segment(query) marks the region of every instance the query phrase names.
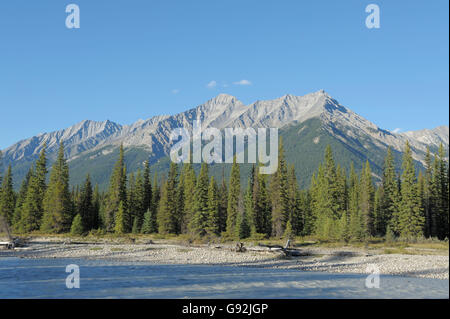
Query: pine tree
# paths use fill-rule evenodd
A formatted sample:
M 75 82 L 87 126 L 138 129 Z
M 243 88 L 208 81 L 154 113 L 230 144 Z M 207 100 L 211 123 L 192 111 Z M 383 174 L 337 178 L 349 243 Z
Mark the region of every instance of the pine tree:
M 127 233 L 128 231 L 128 225 L 129 223 L 127 214 L 124 203 L 121 201 L 119 204 L 118 210 L 115 219 L 115 225 L 114 227 L 115 233 L 120 234 Z
M 195 194 L 197 182 L 196 175 L 191 163 L 187 163 L 183 165 L 182 172 L 182 177 L 180 177 L 180 183 L 183 182 L 183 204 L 181 226 L 181 233 L 188 233 L 189 224 L 192 220 L 194 216 L 195 212 L 195 206 L 194 208 L 195 198 L 191 195 Z
M 177 164 L 171 162 L 168 177 L 162 189 L 161 197 L 157 218 L 159 230 L 159 233 L 164 234 L 178 234 L 179 230 L 178 225 L 179 225 L 177 208 L 177 183 L 178 171 Z
M 134 221 L 135 217 L 137 217 L 140 204 L 137 199 L 136 188 L 136 178 L 134 173 L 130 173 L 128 178 L 127 179 L 128 183 L 127 192 L 127 204 L 128 214 L 131 222 L 130 229 L 131 231 Z
M 213 176 L 212 176 L 209 184 L 208 191 L 208 211 L 207 232 L 215 235 L 221 235 L 220 214 L 220 200 L 218 187 Z
M 423 190 L 423 208 L 425 219 L 425 228 L 424 232 L 426 237 L 430 237 L 434 234 L 432 232 L 433 228 L 432 226 L 433 218 L 432 220 L 433 202 L 433 184 L 432 186 L 433 178 L 433 168 L 431 154 L 428 146 L 425 159 L 425 170 Z
M 360 182 L 360 208 L 362 220 L 362 229 L 364 238 L 369 237 L 374 234 L 373 227 L 373 213 L 374 189 L 371 171 L 369 162 L 367 161 L 361 173 Z
M 445 152 L 442 144 L 441 144 L 438 152 L 435 156 L 433 165 L 432 192 L 432 196 L 431 194 L 433 204 L 432 217 L 432 235 L 437 237 L 440 239 L 448 238 L 449 209 L 448 186 L 448 166 L 445 160 Z
M 418 194 L 414 164 L 409 143 L 407 140 L 403 157 L 401 184 L 401 199 L 398 226 L 400 235 L 405 238 L 414 237 L 419 237 L 423 235 L 424 218 L 422 214 Z
M 73 217 L 73 207 L 71 199 L 71 195 L 69 189 L 69 168 L 64 155 L 64 147 L 61 141 L 56 162 L 53 165 L 50 175 L 49 185 L 46 191 L 43 203 L 44 212 L 40 229 L 45 232 L 56 233 L 68 232 L 71 226 Z
M 224 174 L 224 170 L 222 170 L 222 178 L 221 183 L 219 189 L 219 232 L 220 234 L 226 231 L 227 216 L 228 198 L 228 189 L 226 183 Z
M 354 240 L 361 240 L 363 236 L 362 219 L 360 212 L 360 185 L 359 180 L 354 168 L 353 161 L 351 165 L 349 181 L 349 198 L 348 207 L 349 211 L 347 221 L 349 225 L 348 227 L 349 233 L 348 237 Z
M 144 192 L 143 207 L 143 211 L 145 212 L 150 209 L 151 209 L 152 205 L 152 185 L 150 179 L 150 170 L 149 161 L 147 160 L 144 165 L 143 184 Z
M 228 199 L 227 214 L 227 218 L 226 229 L 227 235 L 233 237 L 235 234 L 237 217 L 238 215 L 239 204 L 240 192 L 240 170 L 239 165 L 236 161 L 236 155 L 233 160 L 233 164 L 231 169 L 231 173 L 229 183 Z
M 209 217 L 208 196 L 209 180 L 208 171 L 208 167 L 206 163 L 202 163 L 200 172 L 198 178 L 196 187 L 194 195 L 194 202 L 193 207 L 195 212 L 193 216 L 192 220 L 189 225 L 189 229 L 191 233 L 197 235 L 201 236 L 205 235 Z
M 102 228 L 103 224 L 103 220 L 101 212 L 101 207 L 102 197 L 99 190 L 99 186 L 97 183 L 94 188 L 92 201 L 93 215 L 93 223 L 92 227 L 93 229 L 97 229 Z
M 248 216 L 247 211 L 243 208 L 238 211 L 236 222 L 236 233 L 235 237 L 240 239 L 244 239 L 250 237 L 251 233 L 251 230 Z
M 13 226 L 13 230 L 20 233 L 24 232 L 23 225 L 21 224 L 22 216 L 22 207 L 27 195 L 28 187 L 31 178 L 33 174 L 33 169 L 31 166 L 26 176 L 22 182 L 17 198 L 16 203 L 12 224 Z
M 292 234 L 291 235 L 295 236 L 300 235 L 303 227 L 302 222 L 300 201 L 300 197 L 297 180 L 295 172 L 295 169 L 293 165 L 289 165 L 288 170 L 288 199 L 289 217 L 288 221 L 290 225 Z
M 94 209 L 93 198 L 92 183 L 91 185 L 90 175 L 88 174 L 86 178 L 85 182 L 81 189 L 80 194 L 78 201 L 77 207 L 77 211 L 81 218 L 83 226 L 84 231 L 89 231 L 95 228 L 96 221 L 97 217 Z
M 154 174 L 152 186 L 152 201 L 151 206 L 149 210 L 151 213 L 149 217 L 151 218 L 149 225 L 155 226 L 156 227 L 154 232 L 157 232 L 158 229 L 157 218 L 161 196 L 161 188 L 159 187 L 158 180 L 158 176 L 156 171 Z
M 382 213 L 382 209 L 383 201 L 382 203 L 383 195 L 383 189 L 380 185 L 380 187 L 376 188 L 374 196 L 373 209 L 373 223 L 374 221 L 373 227 L 374 235 L 379 236 L 384 236 L 386 231 Z
M 382 232 L 383 236 L 389 224 L 391 229 L 391 230 L 398 235 L 399 233 L 398 226 L 398 222 L 400 199 L 399 187 L 397 179 L 397 175 L 395 171 L 395 166 L 393 154 L 391 149 L 389 146 L 385 160 L 383 171 L 382 186 L 381 186 L 383 191 L 381 200 L 382 202 L 380 209 L 380 229 Z
M 43 211 L 43 201 L 47 186 L 46 185 L 46 178 L 47 170 L 46 166 L 47 162 L 46 155 L 46 144 L 41 151 L 30 179 L 26 197 L 22 207 L 21 220 L 20 224 L 24 232 L 31 232 L 40 228 Z
M 281 137 L 279 142 L 278 159 L 278 169 L 274 174 L 271 180 L 270 184 L 270 188 L 272 212 L 272 236 L 279 237 L 283 236 L 286 225 L 289 218 L 289 206 L 288 191 L 287 172 L 287 168 L 285 159 L 284 154 L 284 150 L 282 138 Z
M 158 230 L 158 229 L 156 221 L 156 216 L 152 215 L 155 214 L 150 209 L 144 214 L 144 218 L 141 230 L 141 233 L 146 234 L 156 233 Z
M 83 225 L 82 218 L 80 214 L 77 214 L 73 220 L 70 230 L 70 233 L 73 235 L 83 235 L 85 231 Z
M 13 186 L 13 181 L 11 165 L 9 165 L 7 172 L 3 179 L 1 186 L 0 193 L 0 213 L 6 220 L 10 225 L 14 214 L 16 197 Z
M 115 224 L 116 214 L 118 210 L 120 202 L 122 202 L 123 208 L 125 210 L 127 210 L 126 174 L 126 170 L 124 158 L 124 149 L 122 144 L 119 150 L 119 158 L 114 167 L 110 180 L 109 189 L 106 197 L 105 210 L 105 225 L 107 231 L 112 232 L 115 228 Z
M 317 236 L 327 238 L 339 238 L 338 224 L 341 217 L 340 205 L 338 197 L 339 195 L 339 186 L 337 179 L 336 169 L 330 145 L 326 147 L 324 164 L 319 165 L 317 175 L 313 176 L 311 189 L 312 201 L 312 207 L 315 220 L 314 231 Z

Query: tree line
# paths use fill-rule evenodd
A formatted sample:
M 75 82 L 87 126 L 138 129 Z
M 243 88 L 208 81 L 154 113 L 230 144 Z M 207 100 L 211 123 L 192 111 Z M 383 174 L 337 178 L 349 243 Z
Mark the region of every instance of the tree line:
M 406 142 L 401 172 L 396 172 L 392 150 L 388 148 L 380 183 L 376 184 L 368 160 L 358 174 L 352 164 L 349 174 L 339 165 L 335 164 L 330 145 L 326 149 L 323 161 L 313 175 L 309 189 L 299 189 L 294 166 L 286 163 L 282 139 L 279 148 L 278 171 L 270 176 L 260 174 L 258 167 L 254 165 L 246 185 L 241 185 L 239 164 L 234 160 L 228 181 L 223 174 L 220 181 L 209 175 L 207 163 L 203 163 L 197 176 L 192 164 L 171 164 L 168 174 L 159 180 L 156 171 L 152 179 L 148 160 L 136 173 L 127 174 L 123 145 L 120 149 L 119 157 L 113 169 L 107 192 L 100 192 L 98 185 L 93 187 L 90 176 L 86 176 L 85 184 L 69 189 L 69 170 L 62 142 L 59 149 L 57 159 L 48 173 L 45 146 L 24 179 L 18 192 L 14 191 L 10 165 L 0 181 L 0 211 L 15 232 L 22 233 L 32 232 L 85 234 L 91 231 L 99 231 L 118 234 L 131 233 L 187 234 L 197 237 L 211 236 L 231 239 L 303 236 L 313 235 L 325 239 L 351 241 L 364 241 L 371 237 L 391 236 L 406 238 L 428 237 L 449 238 L 449 168 L 442 143 L 437 153 L 433 155 L 427 150 L 424 171 L 416 172 L 410 145 Z

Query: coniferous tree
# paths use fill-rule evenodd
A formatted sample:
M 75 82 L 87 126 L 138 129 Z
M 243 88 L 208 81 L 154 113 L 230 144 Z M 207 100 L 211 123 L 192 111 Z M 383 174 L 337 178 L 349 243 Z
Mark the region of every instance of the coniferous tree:
M 432 191 L 432 200 L 433 204 L 432 217 L 432 235 L 438 237 L 439 239 L 443 239 L 448 236 L 448 226 L 449 220 L 448 216 L 449 212 L 448 183 L 448 170 L 447 163 L 445 160 L 445 152 L 442 144 L 441 144 L 438 152 L 435 156 L 433 166 Z
M 233 163 L 231 170 L 229 185 L 228 197 L 227 210 L 227 216 L 226 231 L 228 235 L 233 237 L 235 235 L 237 216 L 238 216 L 240 195 L 240 170 L 239 166 L 236 161 L 236 156 L 234 156 Z
M 127 212 L 127 208 L 126 173 L 126 169 L 124 157 L 124 149 L 122 144 L 119 150 L 119 158 L 114 167 L 110 180 L 109 189 L 106 197 L 105 210 L 105 223 L 106 231 L 112 232 L 115 228 L 115 223 L 116 215 L 118 211 L 120 202 L 122 202 L 123 209 Z
M 78 201 L 77 208 L 77 212 L 80 216 L 82 221 L 83 230 L 87 232 L 95 228 L 96 220 L 97 216 L 94 208 L 92 184 L 91 185 L 90 175 L 88 174 L 86 178 L 85 182 L 81 189 L 80 194 Z
M 150 209 L 149 208 L 150 213 L 149 218 L 150 216 L 150 221 L 149 225 L 156 226 L 155 231 L 156 233 L 158 229 L 157 218 L 161 196 L 161 188 L 159 187 L 158 180 L 158 176 L 156 171 L 154 174 L 152 186 L 152 203 Z
M 13 226 L 13 230 L 19 232 L 24 232 L 24 230 L 21 223 L 22 217 L 22 207 L 27 195 L 28 187 L 31 178 L 33 173 L 32 167 L 31 166 L 26 176 L 22 182 L 17 198 L 12 224 Z
M 144 164 L 143 185 L 144 190 L 143 207 L 142 207 L 144 212 L 152 208 L 152 185 L 150 179 L 150 165 L 148 159 Z
M 83 223 L 82 218 L 80 214 L 77 214 L 73 220 L 72 223 L 71 227 L 70 232 L 72 235 L 82 235 L 85 231 L 83 225 Z
M 13 181 L 11 165 L 9 165 L 7 172 L 3 179 L 1 186 L 0 193 L 0 213 L 6 220 L 10 225 L 13 218 L 15 206 L 16 197 L 13 186 Z
M 382 197 L 381 199 L 382 203 L 380 209 L 380 230 L 383 231 L 382 235 L 384 235 L 384 230 L 386 230 L 389 224 L 392 232 L 398 234 L 398 219 L 400 200 L 399 186 L 398 184 L 397 175 L 395 171 L 395 166 L 393 154 L 390 146 L 387 151 L 387 155 L 385 159 L 383 171 L 382 184 Z
M 45 144 L 41 151 L 30 179 L 26 197 L 22 207 L 21 221 L 20 223 L 24 232 L 31 232 L 40 228 L 43 211 L 43 202 L 46 189 L 46 177 L 47 171 L 46 146 Z
M 115 217 L 115 222 L 114 229 L 115 233 L 120 234 L 127 233 L 128 231 L 129 220 L 128 219 L 128 215 L 126 211 L 124 203 L 121 201 L 119 204 L 118 210 Z
M 349 238 L 356 240 L 361 240 L 363 236 L 362 222 L 361 224 L 362 218 L 360 212 L 360 185 L 358 177 L 355 171 L 353 163 L 351 163 L 351 167 L 349 181 L 349 201 L 348 205 L 349 211 L 347 220 L 349 225 L 348 228 L 349 234 Z
M 281 137 L 279 142 L 278 159 L 278 167 L 277 171 L 273 175 L 270 184 L 271 201 L 272 211 L 272 235 L 278 237 L 283 236 L 286 225 L 289 218 L 289 205 L 288 192 L 287 169 L 286 163 L 284 155 L 284 151 L 283 142 Z
M 127 192 L 127 204 L 128 214 L 131 222 L 130 231 L 134 222 L 134 221 L 138 214 L 138 208 L 140 204 L 137 199 L 136 184 L 136 177 L 134 173 L 130 173 L 128 178 L 127 179 L 128 183 Z
M 288 169 L 288 199 L 289 217 L 288 221 L 290 225 L 291 229 L 291 234 L 295 236 L 300 235 L 303 227 L 302 222 L 300 201 L 300 197 L 296 175 L 294 166 L 290 165 Z
M 164 234 L 179 234 L 178 224 L 179 226 L 177 207 L 177 183 L 178 171 L 177 164 L 171 162 L 168 176 L 167 180 L 163 185 L 157 218 L 159 230 L 159 233 Z
M 152 215 L 154 214 L 152 210 L 149 209 L 144 215 L 144 217 L 143 224 L 141 229 L 141 233 L 146 234 L 156 233 L 158 230 L 156 219 L 156 216 Z
M 315 215 L 315 224 L 314 226 L 316 235 L 327 238 L 335 238 L 339 237 L 339 229 L 338 224 L 341 217 L 340 215 L 339 192 L 339 186 L 337 181 L 336 169 L 330 145 L 326 147 L 324 164 L 319 166 L 318 172 L 316 176 L 313 176 L 312 182 L 313 182 L 311 191 L 312 197 L 313 214 Z
M 196 187 L 194 195 L 194 203 L 193 207 L 195 212 L 191 221 L 189 225 L 190 233 L 202 236 L 205 235 L 209 217 L 208 196 L 209 180 L 208 171 L 208 167 L 206 163 L 202 163 L 200 172 L 198 178 Z
M 222 172 L 222 178 L 221 183 L 219 189 L 219 231 L 220 235 L 221 233 L 226 231 L 227 216 L 228 200 L 228 189 L 226 183 L 224 173 L 224 169 Z
M 71 227 L 73 216 L 73 206 L 69 189 L 69 168 L 64 155 L 64 147 L 61 141 L 58 153 L 58 157 L 51 170 L 49 184 L 44 197 L 43 206 L 44 212 L 40 229 L 45 232 L 56 233 L 68 232 Z
M 99 189 L 99 185 L 97 183 L 94 188 L 92 201 L 93 217 L 93 223 L 92 227 L 93 229 L 97 229 L 101 228 L 102 224 L 102 220 L 100 212 L 102 199 Z
M 423 217 L 419 200 L 416 179 L 415 170 L 409 142 L 407 140 L 403 157 L 401 184 L 401 199 L 398 223 L 398 229 L 401 236 L 406 238 L 413 237 L 418 237 L 423 235 L 424 217 Z
M 374 234 L 373 227 L 373 210 L 374 192 L 374 188 L 372 180 L 372 176 L 369 162 L 367 161 L 361 173 L 360 182 L 360 208 L 362 220 L 362 228 L 364 239 Z
M 216 182 L 212 175 L 209 185 L 208 190 L 208 211 L 207 232 L 216 235 L 220 235 L 221 231 L 220 218 L 220 203 L 219 190 Z
M 433 178 L 433 168 L 431 154 L 428 146 L 425 159 L 425 173 L 423 177 L 423 195 L 422 202 L 425 219 L 425 226 L 424 233 L 426 237 L 432 236 L 432 222 L 433 200 L 433 184 L 432 186 Z
M 183 165 L 182 172 L 180 179 L 180 183 L 182 183 L 183 195 L 183 205 L 182 209 L 181 232 L 184 233 L 188 233 L 188 227 L 193 218 L 195 213 L 195 209 L 194 205 L 195 201 L 193 194 L 195 194 L 197 181 L 195 173 L 191 163 L 187 163 Z

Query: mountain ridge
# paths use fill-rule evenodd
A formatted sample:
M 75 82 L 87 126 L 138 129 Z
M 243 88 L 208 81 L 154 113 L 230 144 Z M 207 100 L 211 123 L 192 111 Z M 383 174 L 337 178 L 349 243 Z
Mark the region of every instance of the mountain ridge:
M 214 127 L 221 129 L 227 127 L 242 128 L 273 127 L 284 128 L 301 124 L 311 119 L 319 119 L 324 130 L 329 134 L 354 150 L 377 149 L 384 152 L 388 146 L 401 153 L 407 139 L 410 142 L 415 160 L 423 164 L 426 150 L 428 145 L 434 153 L 441 142 L 448 150 L 449 138 L 449 127 L 445 125 L 430 129 L 397 133 L 382 129 L 373 123 L 344 106 L 323 90 L 300 96 L 287 94 L 275 99 L 267 100 L 259 100 L 246 105 L 234 96 L 222 93 L 197 106 L 173 115 L 158 115 L 145 120 L 139 120 L 129 125 L 122 125 L 109 120 L 103 121 L 85 120 L 62 130 L 39 134 L 30 138 L 19 141 L 3 151 L 4 164 L 21 167 L 19 175 L 23 175 L 26 168 L 36 158 L 43 147 L 47 145 L 50 162 L 54 159 L 60 141 L 64 143 L 69 163 L 99 150 L 108 153 L 106 149 L 123 144 L 125 148 L 142 148 L 153 162 L 169 154 L 171 145 L 169 138 L 171 130 L 180 127 L 191 129 L 194 119 L 201 119 L 203 128 Z

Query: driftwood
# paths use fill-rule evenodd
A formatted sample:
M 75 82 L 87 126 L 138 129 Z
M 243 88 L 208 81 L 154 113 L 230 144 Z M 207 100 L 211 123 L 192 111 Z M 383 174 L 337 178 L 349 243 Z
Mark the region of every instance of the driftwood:
M 258 246 L 270 248 L 269 249 L 272 251 L 279 251 L 283 252 L 286 256 L 302 256 L 303 254 L 298 250 L 289 247 L 291 243 L 289 239 L 286 243 L 285 247 L 284 247 L 280 245 L 267 245 L 259 243 Z
M 237 243 L 235 248 L 234 251 L 239 252 L 245 252 L 248 250 L 244 247 L 244 243 L 240 242 L 241 243 Z

